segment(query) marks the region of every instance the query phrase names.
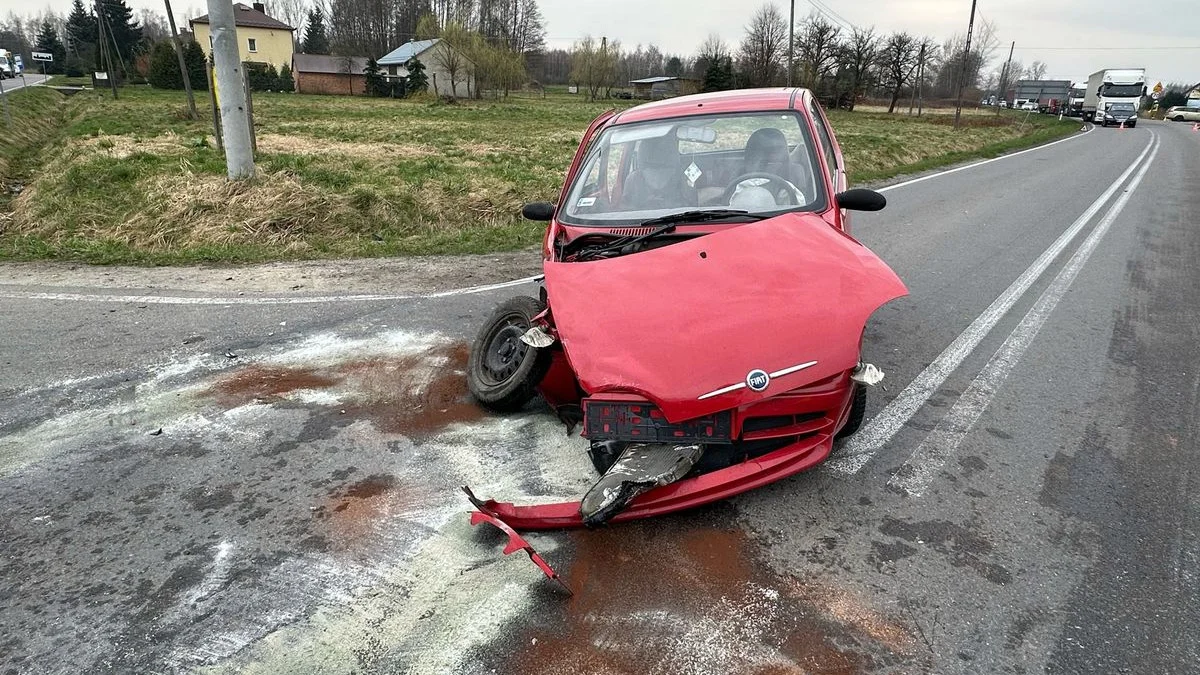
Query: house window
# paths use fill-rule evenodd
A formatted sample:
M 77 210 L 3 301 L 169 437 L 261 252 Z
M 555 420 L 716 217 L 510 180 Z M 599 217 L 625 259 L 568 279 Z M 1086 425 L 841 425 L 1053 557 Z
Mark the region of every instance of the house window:
M 257 40 L 254 38 L 248 38 L 248 51 L 252 53 L 257 52 Z

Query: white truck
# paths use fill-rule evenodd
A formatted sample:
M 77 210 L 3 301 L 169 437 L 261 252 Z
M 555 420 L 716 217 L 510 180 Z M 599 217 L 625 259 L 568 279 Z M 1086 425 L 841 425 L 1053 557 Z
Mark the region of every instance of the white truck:
M 1066 115 L 1072 117 L 1082 117 L 1083 106 L 1087 88 L 1087 82 L 1072 82 L 1067 99 L 1067 106 L 1065 110 Z
M 13 78 L 17 76 L 19 72 L 15 57 L 9 50 L 4 49 L 0 49 L 0 77 L 7 78 Z
M 1114 123 L 1124 122 L 1128 127 L 1136 124 L 1136 112 L 1140 110 L 1143 98 L 1146 93 L 1145 72 L 1144 68 L 1131 68 L 1129 69 L 1108 69 L 1095 72 L 1089 77 L 1082 107 L 1083 119 L 1105 126 Z

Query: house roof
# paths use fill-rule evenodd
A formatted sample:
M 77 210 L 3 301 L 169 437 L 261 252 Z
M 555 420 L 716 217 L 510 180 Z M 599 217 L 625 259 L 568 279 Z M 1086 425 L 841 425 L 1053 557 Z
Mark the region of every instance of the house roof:
M 294 31 L 294 28 L 251 7 L 241 3 L 234 3 L 235 26 Z M 201 23 L 206 24 L 210 23 L 208 14 L 190 20 L 189 24 Z
M 438 43 L 440 39 L 431 39 L 429 40 L 411 41 L 401 46 L 384 56 L 378 59 L 377 63 L 382 66 L 398 65 L 402 65 L 412 58 L 426 51 Z
M 347 64 L 349 61 L 349 74 L 356 75 L 363 75 L 369 59 L 365 57 L 352 57 L 296 53 L 293 57 L 293 63 L 292 68 L 294 72 L 332 74 L 347 74 Z
M 676 76 L 654 76 L 630 81 L 630 84 L 651 84 L 669 81 L 682 80 L 690 80 L 695 78 L 688 78 Z

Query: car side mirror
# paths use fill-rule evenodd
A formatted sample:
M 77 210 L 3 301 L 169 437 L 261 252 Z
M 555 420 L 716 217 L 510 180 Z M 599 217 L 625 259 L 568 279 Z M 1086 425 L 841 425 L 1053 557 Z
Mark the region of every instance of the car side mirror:
M 840 208 L 857 211 L 880 211 L 886 206 L 886 198 L 880 193 L 873 190 L 862 188 L 857 188 L 838 193 L 835 197 L 835 201 Z
M 529 220 L 536 221 L 550 221 L 553 217 L 555 209 L 553 204 L 545 202 L 534 202 L 524 205 L 522 211 L 523 217 Z

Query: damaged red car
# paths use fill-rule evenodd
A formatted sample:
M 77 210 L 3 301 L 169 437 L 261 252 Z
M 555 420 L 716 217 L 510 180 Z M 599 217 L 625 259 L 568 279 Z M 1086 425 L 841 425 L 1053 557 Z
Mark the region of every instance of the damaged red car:
M 836 439 L 856 432 L 863 419 L 868 387 L 883 375 L 860 358 L 863 329 L 876 308 L 908 292 L 893 270 L 849 234 L 847 211 L 883 209 L 882 194 L 848 187 L 842 156 L 825 113 L 807 89 L 762 89 L 685 96 L 600 115 L 589 127 L 571 164 L 557 204 L 536 203 L 525 206 L 524 217 L 547 222 L 541 297 L 515 297 L 499 306 L 479 332 L 468 363 L 469 389 L 482 405 L 494 411 L 518 411 L 539 393 L 569 426 L 581 425 L 598 478 L 580 501 L 522 506 L 470 496 L 478 510 L 519 530 L 572 527 L 658 515 L 723 499 L 811 468 L 829 456 Z

